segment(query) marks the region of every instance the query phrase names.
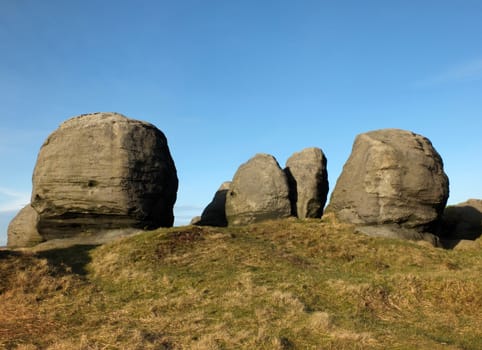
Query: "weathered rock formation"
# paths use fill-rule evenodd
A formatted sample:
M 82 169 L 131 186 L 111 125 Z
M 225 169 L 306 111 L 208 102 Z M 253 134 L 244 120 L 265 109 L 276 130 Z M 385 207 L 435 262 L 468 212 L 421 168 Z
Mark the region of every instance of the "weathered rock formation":
M 471 240 L 476 239 L 482 236 L 482 200 L 470 199 L 467 201 L 453 206 L 449 206 L 444 210 L 443 220 L 444 224 L 443 231 L 443 236 L 445 239 L 458 240 L 462 239 L 467 240 Z
M 41 237 L 46 240 L 74 235 L 89 230 L 113 229 L 129 227 L 142 228 L 155 228 L 161 226 L 172 226 L 174 220 L 173 209 L 177 194 L 178 182 L 175 165 L 170 154 L 166 138 L 162 132 L 151 124 L 131 119 L 116 113 L 96 113 L 75 117 L 65 122 L 49 136 L 40 150 L 33 176 L 33 187 L 31 206 L 38 216 L 36 228 Z M 13 232 L 9 231 L 9 245 L 14 245 Z
M 436 233 L 439 227 L 440 218 L 448 198 L 449 189 L 448 178 L 444 172 L 442 159 L 428 139 L 411 132 L 395 129 L 384 129 L 359 135 L 354 143 L 351 155 L 346 163 L 333 191 L 327 211 L 333 211 L 340 220 L 351 223 L 363 225 L 377 225 L 380 235 L 398 235 L 399 227 L 403 231 L 399 236 L 403 238 L 424 239 L 424 232 Z M 413 232 L 412 238 L 408 232 Z
M 36 245 L 44 240 L 42 236 L 38 233 L 37 228 L 38 218 L 39 220 L 38 213 L 30 206 L 32 205 L 27 205 L 21 210 L 19 212 L 10 223 L 8 227 L 8 245 L 13 246 L 22 247 Z
M 267 219 L 283 218 L 291 215 L 303 218 L 318 218 L 322 216 L 328 190 L 328 182 L 326 166 L 326 158 L 321 149 L 312 147 L 293 154 L 288 160 L 284 172 L 274 157 L 266 154 L 258 154 L 240 167 L 236 173 L 232 183 L 224 183 L 216 194 L 213 200 L 206 208 L 200 218 L 194 218 L 191 224 L 216 226 L 240 225 Z
M 204 226 L 217 226 L 222 227 L 227 226 L 228 222 L 226 216 L 226 197 L 230 187 L 231 182 L 227 181 L 222 184 L 215 194 L 213 199 L 203 211 L 201 217 L 196 221 L 192 221 L 192 225 L 193 224 Z
M 328 176 L 326 166 L 327 162 L 326 158 L 321 149 L 312 147 L 293 154 L 286 162 L 285 172 L 288 179 L 290 190 L 290 198 L 292 209 L 292 215 L 301 219 L 310 218 L 321 218 L 327 197 L 328 189 Z
M 226 198 L 226 215 L 229 226 L 247 224 L 268 219 L 276 219 L 290 216 L 291 211 L 291 207 L 289 199 L 289 193 L 288 182 L 285 174 L 274 157 L 266 154 L 258 154 L 247 162 L 240 166 L 235 174 Z

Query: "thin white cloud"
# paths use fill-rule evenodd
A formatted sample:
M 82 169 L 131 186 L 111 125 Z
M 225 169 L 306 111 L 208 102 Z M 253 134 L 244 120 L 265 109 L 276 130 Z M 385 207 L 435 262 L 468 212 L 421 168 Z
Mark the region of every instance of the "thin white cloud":
M 175 205 L 174 210 L 178 212 L 187 212 L 203 210 L 204 208 L 200 206 L 192 205 Z
M 21 192 L 13 190 L 6 188 L 0 188 L 0 212 L 10 212 L 19 210 L 30 202 L 30 194 L 26 192 Z
M 204 208 L 199 206 L 186 204 L 182 204 L 180 205 L 176 205 L 174 208 L 175 221 L 174 225 L 179 226 L 188 225 L 193 217 L 201 215 L 202 212 Z
M 0 126 L 0 155 L 10 155 L 13 153 L 17 153 L 20 151 L 28 152 L 35 156 L 38 151 L 49 134 L 46 130 L 27 130 L 5 128 Z
M 437 86 L 451 83 L 455 83 L 468 82 L 482 80 L 482 58 L 467 62 L 450 67 L 446 70 L 438 74 L 419 81 L 414 84 L 418 87 L 426 87 Z

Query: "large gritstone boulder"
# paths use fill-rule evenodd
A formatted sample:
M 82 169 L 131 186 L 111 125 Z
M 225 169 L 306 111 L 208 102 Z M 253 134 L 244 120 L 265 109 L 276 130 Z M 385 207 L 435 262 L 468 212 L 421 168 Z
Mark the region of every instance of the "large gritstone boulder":
M 287 160 L 285 170 L 290 186 L 290 197 L 292 208 L 292 215 L 301 219 L 310 218 L 321 218 L 327 197 L 328 187 L 327 160 L 321 149 L 313 147 L 304 149 L 300 152 L 295 153 Z
M 289 192 L 287 179 L 285 174 L 274 157 L 266 154 L 258 154 L 246 163 L 240 166 L 235 174 L 226 198 L 226 216 L 229 225 L 242 225 L 269 219 L 273 219 L 284 218 L 290 216 L 291 208 L 289 197 Z
M 175 165 L 171 157 L 166 138 L 162 132 L 151 124 L 131 119 L 116 113 L 96 113 L 76 117 L 66 121 L 47 138 L 39 153 L 33 176 L 33 188 L 31 205 L 38 215 L 37 230 L 45 240 L 76 235 L 81 232 L 131 227 L 138 228 L 151 228 L 172 226 L 174 221 L 173 208 L 177 194 L 178 182 Z
M 227 222 L 225 209 L 226 203 L 226 197 L 230 187 L 231 182 L 227 181 L 222 184 L 215 194 L 213 199 L 203 211 L 201 216 L 198 221 L 191 222 L 194 224 L 204 226 L 217 226 L 222 227 L 227 226 Z
M 327 210 L 333 211 L 340 220 L 351 223 L 365 225 L 385 225 L 383 227 L 368 229 L 369 233 L 391 236 L 399 236 L 403 238 L 424 239 L 422 232 L 437 233 L 441 216 L 447 201 L 449 192 L 448 178 L 444 172 L 442 159 L 429 140 L 422 136 L 407 131 L 395 129 L 384 129 L 359 135 L 355 140 L 351 154 L 345 165 L 334 190 Z

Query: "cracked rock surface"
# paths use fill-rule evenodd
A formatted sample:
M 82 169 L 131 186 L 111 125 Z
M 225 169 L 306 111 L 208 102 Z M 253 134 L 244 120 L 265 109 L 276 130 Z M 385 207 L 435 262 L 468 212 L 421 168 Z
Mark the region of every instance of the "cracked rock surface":
M 412 229 L 418 232 L 437 232 L 441 216 L 449 195 L 449 185 L 448 178 L 444 172 L 442 159 L 428 139 L 420 135 L 408 131 L 396 129 L 383 129 L 358 135 L 354 143 L 351 155 L 347 161 L 333 191 L 327 211 L 333 211 L 340 220 L 354 224 L 369 225 L 393 224 L 405 229 Z
M 22 212 L 32 217 L 31 224 L 36 226 L 36 232 L 45 240 L 75 236 L 81 232 L 125 228 L 154 228 L 162 226 L 172 226 L 174 221 L 173 208 L 177 196 L 178 180 L 175 165 L 170 153 L 165 135 L 152 124 L 128 118 L 116 113 L 96 113 L 83 115 L 67 120 L 47 138 L 40 150 L 33 175 L 33 188 L 30 206 L 37 214 L 31 215 L 31 209 Z M 9 245 L 22 245 L 22 241 L 9 233 Z

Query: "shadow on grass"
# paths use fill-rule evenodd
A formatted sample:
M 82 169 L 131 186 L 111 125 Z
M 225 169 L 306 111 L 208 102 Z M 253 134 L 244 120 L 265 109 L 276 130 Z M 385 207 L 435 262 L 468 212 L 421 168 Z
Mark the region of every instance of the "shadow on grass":
M 21 253 L 18 252 L 13 250 L 3 249 L 5 250 L 0 250 L 0 260 L 5 259 L 11 257 L 16 257 L 21 256 Z
M 90 251 L 99 245 L 74 245 L 74 246 L 63 248 L 58 248 L 47 250 L 37 253 L 37 256 L 47 259 L 50 265 L 60 268 L 66 268 L 76 274 L 83 276 L 87 274 L 86 266 L 90 263 L 92 259 L 90 255 Z

